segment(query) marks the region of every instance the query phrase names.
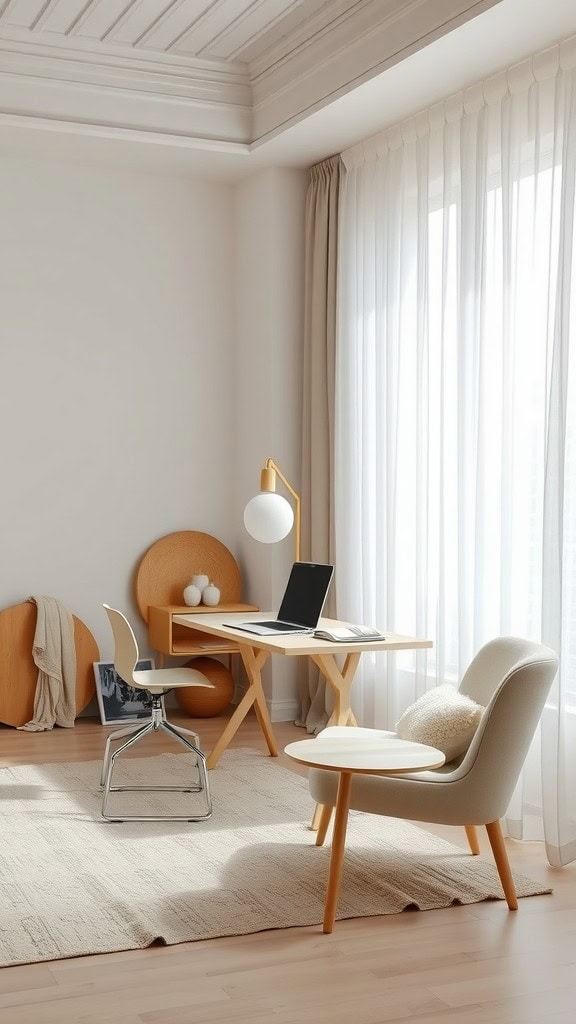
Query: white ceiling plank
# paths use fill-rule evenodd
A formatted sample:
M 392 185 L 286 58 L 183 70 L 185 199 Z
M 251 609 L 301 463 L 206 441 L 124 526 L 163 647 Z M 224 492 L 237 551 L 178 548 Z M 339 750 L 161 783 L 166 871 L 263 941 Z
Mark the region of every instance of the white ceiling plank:
M 172 0 L 137 0 L 119 20 L 112 32 L 106 35 L 111 41 L 133 45 L 146 32 L 150 25 L 155 20 L 172 6 Z
M 287 13 L 296 8 L 301 8 L 305 0 L 257 0 L 247 11 L 233 22 L 225 27 L 206 49 L 206 55 L 221 59 L 234 59 L 233 55 L 240 54 L 246 45 L 268 31 L 276 24 L 284 19 Z
M 43 5 L 36 18 L 30 26 L 31 30 L 36 31 L 40 31 L 46 27 L 46 23 L 50 16 L 54 11 L 60 0 L 45 0 Z
M 53 0 L 53 4 L 44 11 L 34 27 L 36 31 L 41 30 L 57 34 L 66 35 L 70 29 L 92 4 L 95 0 Z
M 165 51 L 175 37 L 180 35 L 190 29 L 209 8 L 211 0 L 172 0 L 171 4 L 151 22 L 147 29 L 135 40 L 134 45 L 161 51 Z
M 151 17 L 155 17 L 168 6 L 169 0 L 156 0 L 156 3 L 151 3 L 151 0 L 132 0 L 113 25 L 101 38 L 116 43 L 126 43 L 131 46 L 141 33 L 145 32 L 150 23 Z
M 68 28 L 66 35 L 71 37 L 82 34 L 97 40 L 123 12 L 127 6 L 127 0 L 91 0 L 86 5 L 83 11 Z M 97 25 L 101 26 L 99 31 Z
M 99 0 L 85 0 L 84 4 L 77 15 L 69 24 L 65 32 L 66 37 L 74 34 L 77 27 L 83 23 L 85 19 L 89 14 L 90 10 L 94 10 L 99 3 Z
M 127 24 L 138 12 L 146 0 L 128 0 L 122 13 L 116 17 L 113 23 L 103 34 L 100 38 L 102 42 L 105 39 L 114 42 L 117 33 L 121 32 L 123 26 Z
M 260 6 L 260 0 L 215 0 L 208 9 L 189 30 L 174 38 L 166 48 L 169 52 L 176 47 L 181 48 L 182 41 L 186 40 L 183 51 L 198 56 L 214 38 L 218 36 L 225 28 L 242 16 L 252 7 Z
M 31 21 L 33 21 L 42 5 L 43 0 L 24 0 L 16 6 L 19 0 L 0 0 L 0 24 L 5 23 L 24 27 L 28 27 Z
M 246 43 L 244 49 L 237 56 L 248 63 L 258 60 L 262 55 L 272 51 L 289 48 L 295 36 L 313 36 L 315 32 L 334 21 L 343 14 L 354 9 L 354 13 L 368 0 L 306 0 L 287 12 L 285 17 L 269 26 L 267 30 Z M 380 7 L 385 13 L 385 0 L 380 0 Z

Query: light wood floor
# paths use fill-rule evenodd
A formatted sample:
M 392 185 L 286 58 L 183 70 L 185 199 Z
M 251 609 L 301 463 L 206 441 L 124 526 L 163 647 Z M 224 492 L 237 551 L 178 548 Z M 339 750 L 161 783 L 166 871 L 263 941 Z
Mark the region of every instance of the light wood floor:
M 0 1021 L 5 1024 L 293 1024 L 347 1022 L 367 1024 L 396 1021 L 444 1024 L 572 1024 L 576 1018 L 576 864 L 558 871 L 548 867 L 541 844 L 507 842 L 513 868 L 554 885 L 554 895 L 521 899 L 518 913 L 509 913 L 504 902 L 337 922 L 333 934 L 323 936 L 320 927 L 292 929 L 10 968 L 0 971 Z M 34 735 L 0 727 L 0 766 L 100 758 L 106 733 L 97 721 L 83 719 L 74 729 Z M 246 719 L 235 744 L 266 749 L 255 719 Z M 204 750 L 209 750 L 223 727 L 222 718 L 197 722 Z M 274 726 L 280 747 L 304 734 L 290 723 Z M 436 832 L 466 847 L 464 830 L 438 827 Z M 158 752 L 162 739 L 145 746 L 140 753 Z M 482 854 L 488 856 L 487 844 L 482 837 Z

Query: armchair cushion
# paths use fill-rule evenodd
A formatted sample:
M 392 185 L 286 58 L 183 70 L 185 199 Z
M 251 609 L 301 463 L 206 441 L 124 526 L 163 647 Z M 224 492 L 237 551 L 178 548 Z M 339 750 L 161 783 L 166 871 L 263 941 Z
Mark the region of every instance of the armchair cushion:
M 449 684 L 442 684 L 428 691 L 405 711 L 396 726 L 396 732 L 400 738 L 433 746 L 443 752 L 447 762 L 454 760 L 466 751 L 478 727 L 484 708 L 469 697 L 461 693 Z

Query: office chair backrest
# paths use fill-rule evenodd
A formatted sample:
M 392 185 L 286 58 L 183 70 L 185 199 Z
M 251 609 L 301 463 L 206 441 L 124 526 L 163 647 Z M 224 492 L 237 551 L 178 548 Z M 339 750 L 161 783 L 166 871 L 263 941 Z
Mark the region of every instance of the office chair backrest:
M 462 680 L 460 690 L 486 707 L 475 735 L 461 763 L 452 776 L 452 780 L 463 779 L 474 788 L 475 796 L 485 807 L 486 821 L 496 820 L 505 814 L 558 668 L 558 658 L 554 651 L 538 643 L 502 636 L 490 642 L 481 649 L 471 663 Z
M 103 606 L 108 616 L 113 633 L 115 645 L 114 666 L 117 673 L 126 683 L 132 683 L 134 670 L 139 659 L 138 645 L 130 623 L 121 612 L 104 604 Z

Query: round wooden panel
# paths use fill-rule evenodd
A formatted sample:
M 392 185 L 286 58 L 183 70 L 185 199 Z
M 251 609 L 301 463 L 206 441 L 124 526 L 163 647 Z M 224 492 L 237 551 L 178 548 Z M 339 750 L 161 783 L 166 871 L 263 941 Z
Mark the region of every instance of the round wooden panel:
M 137 605 L 144 620 L 148 622 L 148 606 L 184 605 L 183 592 L 194 574 L 205 574 L 221 590 L 220 604 L 236 603 L 241 600 L 241 577 L 239 568 L 231 552 L 213 536 L 197 531 L 180 531 L 166 536 L 154 543 L 143 556 L 137 571 L 135 585 L 135 596 Z
M 35 603 L 27 602 L 4 610 L 0 612 L 0 722 L 15 727 L 23 725 L 32 718 L 38 671 L 31 654 L 36 625 L 37 610 Z M 80 713 L 89 703 L 95 692 L 93 662 L 99 660 L 99 651 L 95 640 L 87 626 L 77 617 L 73 616 L 77 665 L 76 688 L 76 714 Z

